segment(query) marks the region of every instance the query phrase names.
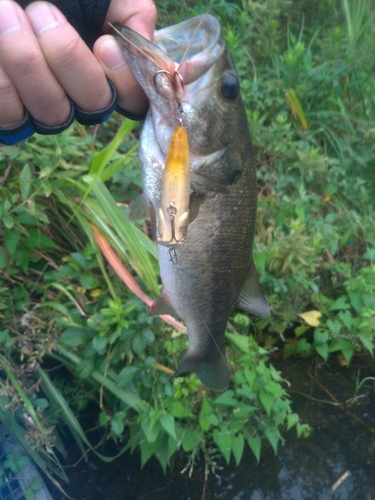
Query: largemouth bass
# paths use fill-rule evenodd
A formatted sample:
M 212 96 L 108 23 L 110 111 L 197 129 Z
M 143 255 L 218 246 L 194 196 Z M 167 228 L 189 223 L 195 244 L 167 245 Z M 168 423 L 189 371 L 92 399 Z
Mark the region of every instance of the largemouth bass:
M 215 17 L 207 14 L 155 32 L 154 43 L 149 42 L 137 33 L 117 23 L 112 32 L 122 47 L 131 69 L 150 100 L 150 108 L 141 134 L 140 154 L 145 204 L 150 213 L 153 230 L 156 236 L 160 225 L 161 194 L 166 160 L 172 137 L 177 127 L 183 126 L 187 131 L 190 167 L 190 196 L 188 230 L 182 242 L 170 245 L 157 241 L 161 280 L 164 286 L 163 292 L 151 308 L 151 312 L 157 314 L 174 312 L 186 323 L 189 340 L 188 350 L 174 376 L 195 372 L 204 385 L 216 391 L 224 391 L 229 385 L 229 371 L 225 353 L 224 335 L 231 308 L 235 301 L 240 307 L 253 314 L 264 316 L 269 315 L 269 306 L 262 292 L 252 258 L 252 247 L 255 228 L 257 204 L 256 176 L 251 141 L 237 75 L 229 52 L 221 36 L 220 24 Z M 140 218 L 142 212 L 139 199 L 129 210 L 130 218 Z

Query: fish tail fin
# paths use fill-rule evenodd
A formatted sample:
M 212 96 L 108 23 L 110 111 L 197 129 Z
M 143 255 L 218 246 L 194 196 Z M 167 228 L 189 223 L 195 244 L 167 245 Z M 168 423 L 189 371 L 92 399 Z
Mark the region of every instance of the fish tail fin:
M 210 357 L 203 358 L 192 355 L 188 352 L 176 371 L 172 376 L 172 379 L 192 372 L 196 373 L 198 377 L 205 386 L 215 391 L 220 392 L 224 391 L 229 386 L 229 371 L 225 355 L 220 354 L 214 358 Z

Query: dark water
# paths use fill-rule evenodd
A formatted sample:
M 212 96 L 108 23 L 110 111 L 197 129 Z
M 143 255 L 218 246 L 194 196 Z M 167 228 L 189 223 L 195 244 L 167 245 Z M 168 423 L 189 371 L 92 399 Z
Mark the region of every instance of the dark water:
M 266 500 L 375 500 L 375 382 L 371 380 L 364 384 L 354 400 L 358 370 L 360 380 L 367 376 L 375 377 L 375 365 L 372 359 L 358 357 L 352 363 L 350 368 L 342 367 L 334 360 L 327 366 L 317 367 L 310 360 L 286 363 L 275 365 L 290 383 L 294 408 L 299 414 L 302 421 L 309 423 L 313 430 L 309 438 L 296 440 L 294 429 L 285 434 L 285 442 L 279 449 L 279 456 L 274 456 L 270 448 L 263 448 L 261 461 L 257 465 L 251 453 L 247 453 L 238 467 L 221 464 L 222 468 L 204 482 L 204 467 L 198 464 L 191 478 L 179 472 L 186 466 L 187 458 L 182 454 L 177 458 L 171 471 L 164 475 L 156 461 L 150 461 L 143 470 L 139 470 L 140 460 L 138 455 L 125 455 L 112 464 L 106 464 L 97 460 L 91 455 L 89 463 L 83 462 L 67 469 L 71 484 L 65 490 L 75 500 L 197 500 L 203 499 Z M 73 446 L 70 453 L 70 464 L 75 463 L 80 454 Z M 347 479 L 333 491 L 333 484 L 346 473 Z M 339 402 L 348 402 L 344 407 L 334 403 L 332 396 Z M 53 499 L 63 499 L 61 494 L 56 492 Z

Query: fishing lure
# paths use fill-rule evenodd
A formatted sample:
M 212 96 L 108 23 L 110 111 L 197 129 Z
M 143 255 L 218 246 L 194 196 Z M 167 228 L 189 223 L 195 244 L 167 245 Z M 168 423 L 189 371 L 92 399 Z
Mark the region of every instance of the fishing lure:
M 161 197 L 161 203 L 159 208 L 158 235 L 158 242 L 169 245 L 182 242 L 186 237 L 189 221 L 190 179 L 190 168 L 188 138 L 186 128 L 181 125 L 175 128 L 171 141 L 166 160 L 162 184 Z

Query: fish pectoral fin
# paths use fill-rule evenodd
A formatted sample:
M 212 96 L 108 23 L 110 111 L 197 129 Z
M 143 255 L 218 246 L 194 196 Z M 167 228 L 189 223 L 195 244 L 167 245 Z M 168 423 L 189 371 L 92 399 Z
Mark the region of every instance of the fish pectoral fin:
M 262 291 L 257 272 L 253 260 L 252 261 L 245 282 L 236 300 L 237 303 L 240 308 L 252 314 L 263 317 L 266 317 L 270 315 L 270 307 Z
M 229 190 L 229 186 L 225 179 L 218 177 L 212 176 L 210 172 L 206 172 L 202 171 L 191 172 L 191 185 L 194 191 L 198 193 L 209 193 L 226 192 Z
M 153 303 L 150 307 L 150 308 L 147 314 L 148 316 L 159 315 L 171 314 L 174 315 L 176 314 L 174 310 L 170 304 L 167 298 L 165 291 L 163 290 L 161 294 Z
M 225 356 L 220 353 L 215 358 L 203 357 L 196 357 L 188 352 L 176 371 L 171 378 L 174 379 L 175 377 L 187 375 L 192 372 L 196 373 L 201 382 L 208 388 L 218 392 L 222 392 L 228 388 L 229 382 L 229 372 L 227 362 Z
M 150 218 L 150 209 L 144 196 L 141 194 L 136 197 L 128 206 L 126 214 L 126 218 L 128 221 L 141 220 Z

